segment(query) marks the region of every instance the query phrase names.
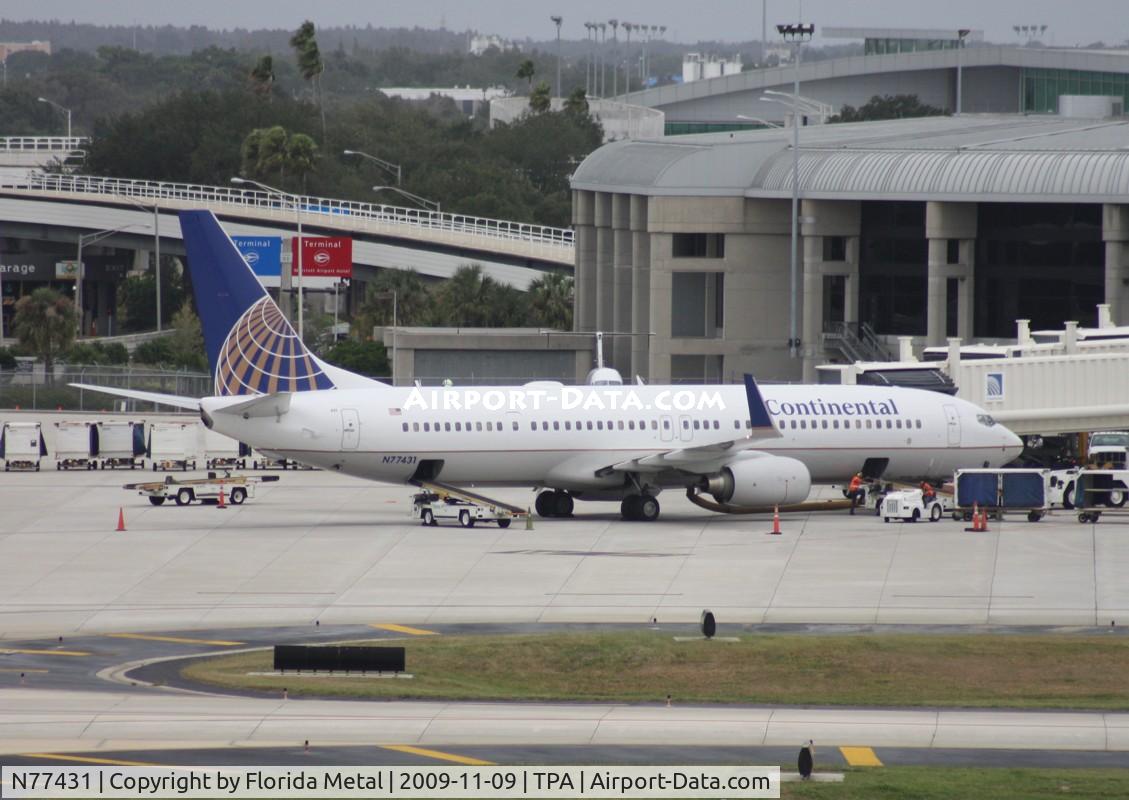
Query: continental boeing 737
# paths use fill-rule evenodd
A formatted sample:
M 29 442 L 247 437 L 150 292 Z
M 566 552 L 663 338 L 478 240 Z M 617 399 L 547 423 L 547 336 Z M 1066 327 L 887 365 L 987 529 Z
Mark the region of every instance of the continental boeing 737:
M 812 483 L 840 483 L 858 471 L 890 479 L 943 479 L 960 467 L 1002 466 L 1021 452 L 1021 440 L 973 403 L 923 390 L 861 386 L 788 385 L 759 387 L 750 375 L 739 385 L 570 386 L 541 381 L 515 387 L 395 387 L 334 367 L 308 351 L 210 211 L 184 211 L 179 219 L 214 384 L 214 395 L 203 399 L 91 386 L 85 388 L 196 411 L 208 427 L 269 453 L 327 470 L 395 484 L 438 482 L 461 487 L 529 487 L 540 490 L 535 506 L 542 516 L 569 516 L 575 499 L 617 501 L 625 519 L 654 521 L 660 513 L 656 497 L 663 488 L 689 488 L 709 494 L 721 505 L 764 507 L 806 500 Z

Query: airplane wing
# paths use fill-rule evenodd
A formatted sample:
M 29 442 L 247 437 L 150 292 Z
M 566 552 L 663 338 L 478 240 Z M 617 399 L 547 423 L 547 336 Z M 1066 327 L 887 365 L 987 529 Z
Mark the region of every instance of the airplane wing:
M 740 452 L 757 449 L 766 440 L 778 438 L 782 435 L 773 423 L 762 396 L 753 377 L 747 373 L 744 377 L 751 426 L 744 437 L 690 447 L 677 448 L 657 453 L 652 452 L 624 460 L 605 468 L 604 472 L 613 471 L 655 473 L 671 469 L 679 469 L 691 472 L 714 472 Z
M 75 383 L 70 383 L 69 386 L 84 390 L 97 392 L 125 398 L 161 404 L 183 409 L 195 411 L 200 411 L 200 399 L 190 397 L 135 390 Z

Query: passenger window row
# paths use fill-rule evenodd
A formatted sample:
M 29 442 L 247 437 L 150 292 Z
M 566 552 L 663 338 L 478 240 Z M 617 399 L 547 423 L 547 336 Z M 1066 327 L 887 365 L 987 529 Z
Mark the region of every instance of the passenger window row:
M 815 420 L 799 419 L 778 420 L 780 429 L 798 429 L 847 430 L 852 428 L 852 419 Z M 909 430 L 922 428 L 922 421 L 918 419 L 868 419 L 853 418 L 854 430 L 892 429 Z

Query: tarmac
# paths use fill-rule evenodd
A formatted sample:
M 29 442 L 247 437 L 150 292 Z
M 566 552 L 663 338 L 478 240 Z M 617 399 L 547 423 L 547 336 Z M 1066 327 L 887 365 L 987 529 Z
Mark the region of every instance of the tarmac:
M 1072 513 L 1060 513 L 1031 524 L 1021 515 L 992 523 L 989 533 L 967 533 L 963 522 L 884 523 L 870 515 L 827 512 L 787 515 L 780 536 L 770 535 L 771 519 L 706 513 L 675 492 L 662 493 L 663 516 L 655 523 L 621 521 L 616 504 L 579 502 L 573 519 L 536 520 L 531 532 L 519 521 L 505 531 L 493 526 L 425 528 L 410 518 L 411 490 L 319 472 L 285 472 L 241 507 L 150 505 L 145 498 L 121 489 L 121 484 L 163 475 L 139 471 L 48 472 L 0 475 L 0 562 L 7 566 L 0 588 L 0 639 L 67 636 L 83 633 L 391 621 L 403 624 L 456 623 L 694 622 L 709 607 L 721 622 L 1105 626 L 1129 622 L 1129 519 L 1107 515 L 1097 524 L 1079 524 Z M 493 494 L 523 507 L 535 498 L 529 490 L 495 490 Z M 122 507 L 127 531 L 114 531 Z
M 906 709 L 787 708 L 589 704 L 378 702 L 225 696 L 143 686 L 129 668 L 168 656 L 210 652 L 269 637 L 330 638 L 343 626 L 429 627 L 475 623 L 497 631 L 569 624 L 691 625 L 706 607 L 725 625 L 873 627 L 901 623 L 935 630 L 1110 629 L 1129 617 L 1129 528 L 1116 516 L 1083 526 L 1066 513 L 1028 524 L 1023 517 L 993 523 L 989 533 L 967 533 L 963 522 L 887 524 L 871 515 L 803 514 L 786 516 L 781 536 L 770 535 L 771 519 L 708 514 L 673 492 L 662 494 L 663 517 L 656 523 L 623 522 L 612 504 L 578 503 L 576 517 L 524 525 L 426 528 L 409 518 L 410 491 L 319 472 L 287 472 L 240 507 L 152 505 L 120 485 L 154 476 L 130 472 L 48 472 L 0 475 L 0 562 L 6 566 L 0 597 L 0 763 L 60 753 L 214 752 L 219 748 L 283 754 L 310 740 L 331 760 L 349 761 L 377 746 L 489 748 L 498 760 L 586 747 L 661 761 L 674 749 L 697 747 L 725 761 L 734 746 L 783 755 L 808 738 L 846 752 L 935 754 L 910 763 L 978 763 L 976 753 L 1044 753 L 1052 763 L 1129 766 L 1129 713 Z M 486 492 L 523 506 L 533 504 L 530 491 Z M 127 531 L 114 531 L 122 507 Z

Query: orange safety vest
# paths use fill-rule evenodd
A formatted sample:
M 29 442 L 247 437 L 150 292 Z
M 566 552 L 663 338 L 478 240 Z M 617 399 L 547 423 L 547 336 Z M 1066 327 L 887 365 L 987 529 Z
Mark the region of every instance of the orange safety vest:
M 849 485 L 849 491 L 853 493 L 857 491 L 861 488 L 863 482 L 861 478 L 856 474 L 852 479 Z

